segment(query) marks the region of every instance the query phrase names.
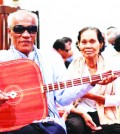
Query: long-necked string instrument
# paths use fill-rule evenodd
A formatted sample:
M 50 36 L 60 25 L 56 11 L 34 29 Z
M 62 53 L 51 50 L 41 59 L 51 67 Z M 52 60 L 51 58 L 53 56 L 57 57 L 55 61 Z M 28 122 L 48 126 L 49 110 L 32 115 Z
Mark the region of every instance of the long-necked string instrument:
M 101 79 L 110 75 L 112 74 L 110 72 L 106 73 L 89 76 L 66 81 L 64 82 L 60 82 L 52 83 L 47 85 L 43 85 L 42 77 L 41 72 L 39 68 L 36 63 L 30 60 L 26 59 L 17 59 L 19 60 L 14 60 L 1 63 L 0 64 L 0 90 L 6 93 L 10 96 L 9 100 L 4 103 L 0 106 L 0 132 L 4 132 L 18 129 L 26 125 L 31 123 L 35 120 L 38 120 L 43 119 L 48 115 L 48 111 L 46 97 L 45 93 L 51 91 L 67 88 L 80 85 L 83 84 L 89 83 L 93 81 L 101 80 Z M 115 71 L 114 74 L 119 75 L 120 75 L 120 69 L 119 71 Z

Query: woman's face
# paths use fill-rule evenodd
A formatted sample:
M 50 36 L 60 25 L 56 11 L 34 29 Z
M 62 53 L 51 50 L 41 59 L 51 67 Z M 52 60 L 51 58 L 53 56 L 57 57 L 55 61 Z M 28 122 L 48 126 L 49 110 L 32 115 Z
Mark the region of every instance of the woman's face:
M 85 58 L 94 58 L 98 57 L 99 51 L 100 53 L 100 48 L 101 48 L 103 44 L 100 44 L 99 40 L 98 42 L 97 34 L 95 30 L 91 30 L 89 29 L 85 31 L 81 34 L 81 39 L 79 43 L 78 44 L 81 51 L 81 52 Z

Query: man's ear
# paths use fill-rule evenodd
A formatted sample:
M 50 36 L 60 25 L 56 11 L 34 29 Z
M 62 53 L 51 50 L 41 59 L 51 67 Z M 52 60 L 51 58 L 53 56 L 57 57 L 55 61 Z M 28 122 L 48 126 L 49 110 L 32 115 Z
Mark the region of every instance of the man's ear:
M 9 38 L 11 38 L 11 29 L 9 28 L 7 28 L 7 30 Z

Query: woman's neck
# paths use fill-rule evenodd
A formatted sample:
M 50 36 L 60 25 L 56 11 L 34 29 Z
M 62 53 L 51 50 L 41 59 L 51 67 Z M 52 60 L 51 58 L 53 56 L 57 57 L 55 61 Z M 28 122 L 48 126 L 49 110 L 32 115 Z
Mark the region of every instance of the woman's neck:
M 88 71 L 89 70 L 91 75 L 94 75 L 97 71 L 97 62 L 98 58 L 93 58 L 95 59 L 92 58 L 88 58 L 90 59 L 86 59 L 86 63 L 88 67 Z

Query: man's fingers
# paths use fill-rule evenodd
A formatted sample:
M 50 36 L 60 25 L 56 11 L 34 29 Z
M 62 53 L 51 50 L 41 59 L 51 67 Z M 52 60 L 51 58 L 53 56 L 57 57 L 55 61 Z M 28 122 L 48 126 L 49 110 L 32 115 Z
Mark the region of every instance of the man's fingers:
M 8 97 L 3 95 L 4 94 L 0 94 L 0 100 L 8 99 Z

